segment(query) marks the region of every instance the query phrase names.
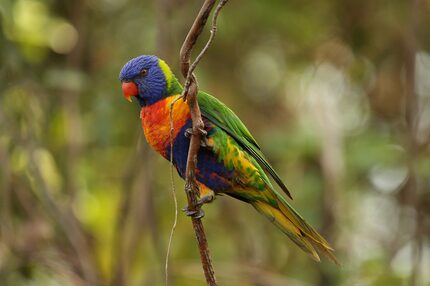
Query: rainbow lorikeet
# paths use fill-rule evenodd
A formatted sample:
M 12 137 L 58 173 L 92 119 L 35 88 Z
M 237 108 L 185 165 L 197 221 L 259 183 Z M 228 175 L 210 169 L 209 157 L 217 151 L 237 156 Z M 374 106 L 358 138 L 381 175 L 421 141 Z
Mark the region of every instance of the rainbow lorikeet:
M 333 250 L 327 241 L 308 224 L 273 187 L 264 171 L 268 172 L 284 192 L 291 198 L 289 191 L 275 171 L 264 157 L 257 142 L 235 113 L 225 105 L 214 97 L 199 90 L 198 101 L 205 126 L 206 135 L 204 145 L 199 149 L 196 176 L 200 191 L 200 203 L 211 202 L 219 194 L 225 194 L 250 204 L 279 228 L 295 243 L 315 260 L 320 261 L 317 251 L 337 263 Z M 173 100 L 180 96 L 183 89 L 171 70 L 165 62 L 155 56 L 144 55 L 133 59 L 126 63 L 119 74 L 124 95 L 130 102 L 132 97 L 136 98 L 141 107 L 140 116 L 145 136 L 150 146 L 165 158 L 170 160 L 170 136 L 171 132 L 170 117 L 170 106 Z M 187 134 L 192 126 L 189 108 L 186 102 L 178 99 L 173 106 L 172 115 L 173 127 L 173 163 L 181 177 L 185 177 L 186 163 L 190 139 Z

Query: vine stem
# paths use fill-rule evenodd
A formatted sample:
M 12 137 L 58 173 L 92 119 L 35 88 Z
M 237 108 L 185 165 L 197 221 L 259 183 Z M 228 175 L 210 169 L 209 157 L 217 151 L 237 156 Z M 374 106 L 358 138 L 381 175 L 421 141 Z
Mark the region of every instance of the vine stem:
M 175 186 L 173 170 L 174 166 L 173 161 L 173 137 L 174 131 L 173 114 L 173 110 L 174 104 L 183 97 L 181 95 L 171 102 L 169 109 L 170 131 L 170 175 L 172 191 L 172 195 L 174 202 L 175 211 L 174 222 L 173 222 L 169 238 L 166 256 L 165 263 L 165 285 L 168 286 L 169 271 L 168 273 L 169 260 L 174 233 L 177 225 L 178 213 L 178 205 Z

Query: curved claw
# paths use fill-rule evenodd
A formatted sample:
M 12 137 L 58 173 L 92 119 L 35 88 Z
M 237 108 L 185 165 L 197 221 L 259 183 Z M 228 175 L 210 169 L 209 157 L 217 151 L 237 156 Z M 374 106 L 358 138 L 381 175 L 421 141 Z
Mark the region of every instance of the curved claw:
M 186 215 L 196 219 L 200 219 L 204 217 L 205 215 L 204 211 L 202 209 L 196 210 L 190 210 L 188 206 L 181 209 L 183 210 L 181 211 L 185 212 Z
M 203 129 L 199 129 L 199 131 L 203 137 L 206 137 L 207 135 L 207 131 Z
M 201 134 L 202 135 L 200 144 L 202 148 L 203 147 L 208 147 L 207 138 L 207 131 L 203 129 L 199 129 L 199 131 Z M 184 133 L 184 136 L 188 138 L 192 138 L 191 137 L 193 133 L 193 129 L 191 128 L 187 128 Z
M 187 128 L 184 133 L 184 136 L 188 138 L 191 138 L 191 136 L 193 133 L 192 128 Z
M 184 135 L 188 138 L 190 138 L 190 137 L 193 133 L 194 132 L 192 128 L 187 128 L 185 131 Z M 198 130 L 201 134 L 203 137 L 207 136 L 207 131 L 203 129 L 198 129 Z

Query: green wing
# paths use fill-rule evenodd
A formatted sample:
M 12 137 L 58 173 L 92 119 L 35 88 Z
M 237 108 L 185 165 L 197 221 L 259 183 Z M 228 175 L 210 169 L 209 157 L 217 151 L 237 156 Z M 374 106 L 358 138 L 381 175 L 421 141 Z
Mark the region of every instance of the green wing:
M 198 94 L 198 101 L 202 115 L 218 126 L 231 136 L 262 166 L 272 176 L 275 181 L 288 196 L 292 199 L 291 195 L 287 188 L 271 165 L 267 161 L 262 153 L 258 144 L 249 131 L 236 114 L 224 104 L 209 94 L 200 91 Z

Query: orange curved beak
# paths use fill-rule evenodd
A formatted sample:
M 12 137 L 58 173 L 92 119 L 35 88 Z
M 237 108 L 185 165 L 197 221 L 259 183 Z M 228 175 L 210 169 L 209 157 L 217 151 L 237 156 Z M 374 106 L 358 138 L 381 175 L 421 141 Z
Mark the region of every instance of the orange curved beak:
M 137 86 L 134 82 L 128 81 L 124 81 L 122 84 L 122 88 L 124 97 L 130 102 L 132 102 L 131 97 L 133 96 L 137 96 L 138 94 L 138 90 Z

